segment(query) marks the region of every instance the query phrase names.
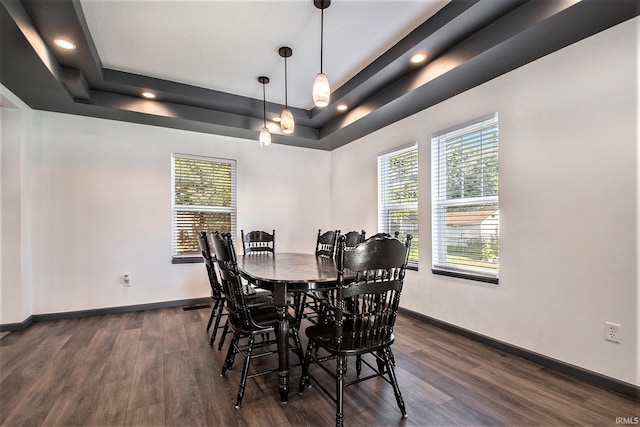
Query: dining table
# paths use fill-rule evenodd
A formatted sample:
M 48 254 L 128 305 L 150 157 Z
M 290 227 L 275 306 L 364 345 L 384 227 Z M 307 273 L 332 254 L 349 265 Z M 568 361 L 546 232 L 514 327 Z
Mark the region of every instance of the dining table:
M 332 257 L 317 257 L 313 254 L 303 253 L 257 253 L 241 256 L 238 260 L 239 274 L 255 286 L 272 291 L 274 303 L 278 312 L 279 324 L 276 333 L 278 356 L 278 370 L 280 399 L 282 403 L 288 402 L 289 380 L 289 353 L 288 349 L 289 335 L 289 318 L 287 314 L 291 294 L 314 290 L 325 290 L 337 287 L 338 279 L 336 265 Z

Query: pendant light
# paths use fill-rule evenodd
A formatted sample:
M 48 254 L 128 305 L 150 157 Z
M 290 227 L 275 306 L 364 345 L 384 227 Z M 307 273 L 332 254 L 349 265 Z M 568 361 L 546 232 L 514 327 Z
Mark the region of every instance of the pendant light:
M 293 134 L 295 126 L 294 118 L 292 112 L 288 108 L 287 76 L 287 58 L 292 56 L 292 49 L 288 47 L 281 47 L 279 50 L 279 55 L 285 59 L 285 107 L 282 111 L 280 124 L 282 132 L 285 134 Z
M 313 0 L 315 7 L 321 10 L 321 30 L 320 61 L 320 73 L 315 78 L 313 86 L 313 99 L 315 106 L 322 108 L 327 106 L 329 104 L 331 91 L 329 81 L 327 77 L 323 72 L 323 22 L 324 10 L 330 6 L 332 0 Z
M 258 82 L 262 84 L 263 90 L 263 127 L 261 130 L 259 138 L 260 146 L 265 148 L 271 144 L 271 135 L 267 127 L 266 122 L 266 104 L 265 85 L 269 83 L 269 78 L 264 76 L 258 77 Z

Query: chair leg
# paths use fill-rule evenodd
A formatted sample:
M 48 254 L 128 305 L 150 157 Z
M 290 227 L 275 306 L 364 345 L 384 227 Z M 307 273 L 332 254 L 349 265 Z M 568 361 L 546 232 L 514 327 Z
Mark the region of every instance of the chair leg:
M 236 409 L 240 408 L 242 400 L 244 395 L 248 373 L 249 368 L 252 355 L 255 337 L 252 334 L 249 338 L 248 346 L 246 352 L 246 356 L 244 362 L 243 370 L 239 387 L 237 395 Z
M 227 370 L 231 369 L 235 357 L 236 345 L 239 339 L 238 335 L 234 334 L 233 338 L 228 350 L 221 372 L 221 376 L 225 375 Z
M 298 325 L 301 325 L 302 317 L 303 319 L 304 310 L 304 306 L 306 301 L 306 297 L 304 294 L 296 293 L 294 296 L 293 301 L 295 313 L 296 320 Z
M 394 354 L 393 353 L 390 347 L 389 350 L 389 359 L 390 363 L 394 366 L 396 365 L 395 360 Z
M 346 358 L 344 355 L 337 356 L 336 379 L 336 427 L 342 427 L 344 422 L 343 405 L 344 407 L 344 386 L 346 373 L 347 369 Z
M 293 333 L 291 334 L 294 341 L 295 351 L 298 357 L 301 364 L 301 366 L 304 362 L 304 356 L 302 348 L 300 339 L 297 330 L 294 331 L 292 330 Z
M 376 354 L 377 354 L 376 361 L 379 373 L 384 375 L 386 367 L 384 350 L 378 350 Z
M 362 357 L 361 355 L 357 355 L 356 358 L 356 370 L 358 378 L 361 374 L 362 366 Z
M 327 319 L 328 313 L 328 307 L 326 303 L 321 302 L 317 308 L 318 312 L 317 324 L 320 325 L 328 323 L 330 321 Z
M 216 300 L 213 307 L 210 317 L 207 324 L 207 333 L 211 327 L 215 314 L 217 310 L 218 305 L 220 301 L 218 300 Z
M 397 380 L 392 362 L 392 355 L 391 351 L 389 347 L 383 349 L 382 353 L 384 358 L 387 371 L 390 380 L 394 390 L 395 397 L 403 418 L 407 418 L 407 414 L 404 402 L 398 385 Z
M 309 340 L 305 354 L 304 358 L 299 386 L 299 392 L 301 395 L 304 391 L 304 389 L 310 385 L 309 370 L 310 361 L 311 357 L 311 353 L 314 347 L 313 341 Z
M 224 308 L 224 304 L 222 304 L 219 300 L 217 304 L 218 305 L 215 323 L 212 333 L 210 341 L 210 346 L 213 346 L 217 332 L 219 328 L 220 322 Z
M 225 339 L 229 329 L 229 320 L 227 319 L 224 326 L 223 330 L 222 335 L 219 342 L 218 349 L 219 351 L 222 350 L 223 344 L 224 346 Z

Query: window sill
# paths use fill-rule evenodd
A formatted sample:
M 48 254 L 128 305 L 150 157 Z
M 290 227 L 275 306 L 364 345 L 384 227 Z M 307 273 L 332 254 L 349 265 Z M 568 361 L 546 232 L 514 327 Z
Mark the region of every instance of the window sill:
M 436 269 L 432 269 L 432 273 L 436 275 L 441 275 L 469 280 L 477 281 L 486 283 L 495 284 L 499 284 L 499 277 L 491 277 L 487 276 L 475 275 L 474 274 L 455 271 Z
M 200 256 L 195 256 L 191 257 L 176 257 L 172 258 L 172 264 L 183 264 L 198 263 L 202 263 L 203 261 L 202 257 Z

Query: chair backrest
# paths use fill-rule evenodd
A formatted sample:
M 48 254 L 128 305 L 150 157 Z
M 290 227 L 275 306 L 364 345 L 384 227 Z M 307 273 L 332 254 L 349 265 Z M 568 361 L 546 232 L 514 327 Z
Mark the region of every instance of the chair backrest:
M 275 230 L 270 234 L 264 231 L 251 231 L 246 234 L 241 229 L 241 233 L 243 245 L 243 251 L 244 255 L 254 252 L 274 252 L 275 244 Z
M 399 231 L 395 231 L 392 236 L 390 233 L 382 232 L 373 235 L 368 239 L 373 239 L 383 237 L 393 237 L 397 239 L 399 239 L 399 235 L 400 233 Z
M 212 297 L 219 298 L 223 296 L 223 290 L 217 275 L 215 265 L 216 261 L 215 256 L 212 252 L 206 232 L 198 232 L 197 238 L 206 269 L 212 293 Z
M 366 239 L 366 234 L 364 230 L 360 232 L 354 231 L 347 232 L 349 233 L 344 234 L 345 240 L 346 249 L 350 249 L 365 241 Z
M 346 237 L 341 236 L 338 246 L 338 276 L 339 284 L 336 297 L 336 336 L 349 340 L 350 345 L 370 347 L 387 343 L 391 340 L 400 300 L 412 236 L 408 234 L 405 243 L 395 238 L 382 236 L 369 239 L 350 250 L 346 250 Z M 348 326 L 343 329 L 346 321 Z
M 340 230 L 330 230 L 322 233 L 320 229 L 318 231 L 315 254 L 317 256 L 333 258 L 335 254 L 338 238 L 340 234 Z
M 251 316 L 246 300 L 246 296 L 243 290 L 243 286 L 237 266 L 237 261 L 233 241 L 229 233 L 222 234 L 215 232 L 211 236 L 212 243 L 219 266 L 221 282 L 225 292 L 225 306 L 227 309 L 229 321 L 234 329 L 249 329 L 258 328 Z

